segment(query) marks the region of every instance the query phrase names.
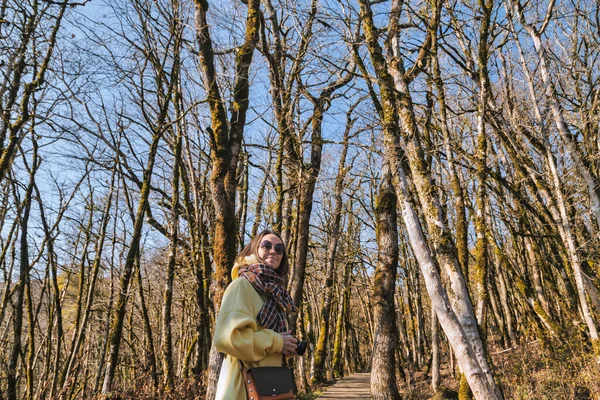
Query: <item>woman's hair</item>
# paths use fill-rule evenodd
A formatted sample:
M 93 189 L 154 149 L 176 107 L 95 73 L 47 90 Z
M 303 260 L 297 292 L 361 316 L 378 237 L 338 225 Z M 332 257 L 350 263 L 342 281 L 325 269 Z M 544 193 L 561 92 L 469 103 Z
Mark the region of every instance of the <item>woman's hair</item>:
M 258 255 L 258 251 L 260 244 L 265 236 L 271 234 L 276 236 L 283 242 L 283 241 L 279 233 L 266 229 L 257 234 L 244 249 L 240 252 L 236 258 L 236 262 L 243 264 L 244 262 L 244 257 L 254 255 L 261 261 Z M 283 276 L 287 275 L 289 269 L 287 252 L 284 244 L 284 248 L 280 264 L 278 268 L 275 271 L 278 275 Z

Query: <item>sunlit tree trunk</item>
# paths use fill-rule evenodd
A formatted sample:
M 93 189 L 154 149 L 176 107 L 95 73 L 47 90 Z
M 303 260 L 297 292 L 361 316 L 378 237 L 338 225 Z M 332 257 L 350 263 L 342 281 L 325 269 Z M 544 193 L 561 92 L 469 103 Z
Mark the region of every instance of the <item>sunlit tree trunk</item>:
M 335 337 L 333 349 L 332 362 L 333 376 L 338 379 L 344 375 L 344 356 L 343 352 L 344 348 L 344 337 L 347 337 L 347 333 L 345 329 L 346 322 L 348 318 L 350 291 L 350 284 L 349 279 L 353 263 L 348 262 L 344 267 L 343 289 L 340 298 L 340 305 L 336 323 Z
M 208 229 L 204 222 L 205 212 L 205 200 L 208 196 L 205 190 L 206 186 L 206 177 L 200 178 L 201 171 L 197 171 L 193 162 L 194 158 L 190 146 L 190 138 L 184 134 L 186 170 L 182 175 L 183 197 L 187 220 L 190 225 L 189 230 L 191 239 L 189 253 L 187 254 L 192 271 L 195 286 L 194 295 L 197 313 L 195 327 L 196 343 L 192 371 L 197 381 L 202 380 L 202 373 L 208 366 L 208 358 L 211 346 L 210 323 L 210 302 L 208 298 L 208 280 L 204 278 L 211 274 L 211 261 L 208 249 Z M 184 169 L 183 162 L 180 167 Z
M 493 8 L 493 0 L 479 0 L 481 15 L 481 21 L 479 29 L 479 43 L 477 56 L 478 78 L 479 82 L 477 102 L 477 148 L 475 157 L 477 161 L 476 172 L 478 183 L 476 195 L 476 205 L 475 228 L 476 234 L 475 257 L 475 272 L 477 292 L 477 320 L 485 333 L 486 327 L 486 316 L 489 299 L 488 290 L 488 251 L 486 221 L 486 209 L 487 147 L 486 114 L 488 110 L 488 99 L 489 77 L 488 68 L 490 28 Z
M 429 238 L 433 245 L 437 259 L 449 278 L 452 288 L 451 292 L 452 307 L 470 341 L 471 345 L 488 383 L 496 391 L 496 396 L 500 397 L 500 393 L 495 384 L 487 359 L 486 352 L 478 328 L 467 285 L 457 258 L 455 245 L 446 224 L 437 192 L 432 182 L 431 177 L 424 159 L 424 150 L 421 144 L 409 86 L 410 81 L 418 71 L 418 60 L 410 70 L 405 71 L 396 39 L 392 37 L 389 46 L 389 50 L 394 56 L 388 67 L 393 78 L 395 89 L 402 95 L 397 99 L 399 116 L 402 123 L 406 154 L 412 176 L 428 228 Z M 433 40 L 439 18 L 441 4 L 434 2 L 432 6 L 432 21 L 423 46 L 428 46 L 428 41 Z M 392 19 L 398 19 L 392 11 Z

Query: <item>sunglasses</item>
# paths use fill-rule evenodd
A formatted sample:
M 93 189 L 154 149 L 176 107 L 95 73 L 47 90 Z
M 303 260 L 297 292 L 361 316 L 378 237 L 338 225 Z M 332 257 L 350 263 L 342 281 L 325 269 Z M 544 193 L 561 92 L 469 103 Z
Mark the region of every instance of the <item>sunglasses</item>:
M 278 243 L 274 245 L 268 240 L 263 240 L 260 244 L 259 246 L 267 251 L 269 251 L 274 247 L 275 252 L 279 255 L 282 255 L 284 251 L 284 247 L 283 243 Z

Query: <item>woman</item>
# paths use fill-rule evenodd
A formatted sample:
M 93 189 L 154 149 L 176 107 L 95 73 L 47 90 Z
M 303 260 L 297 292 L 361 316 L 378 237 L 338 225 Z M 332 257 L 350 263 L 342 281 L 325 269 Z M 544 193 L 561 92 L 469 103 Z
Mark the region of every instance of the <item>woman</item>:
M 265 230 L 258 234 L 240 253 L 232 270 L 232 281 L 225 291 L 215 326 L 214 343 L 218 351 L 227 353 L 221 368 L 215 400 L 243 400 L 247 398 L 238 360 L 242 360 L 247 367 L 270 366 L 281 366 L 283 356 L 290 357 L 296 355 L 297 341 L 287 328 L 286 312 L 296 311 L 291 298 L 283 286 L 283 278 L 288 272 L 288 258 L 281 237 L 275 232 Z

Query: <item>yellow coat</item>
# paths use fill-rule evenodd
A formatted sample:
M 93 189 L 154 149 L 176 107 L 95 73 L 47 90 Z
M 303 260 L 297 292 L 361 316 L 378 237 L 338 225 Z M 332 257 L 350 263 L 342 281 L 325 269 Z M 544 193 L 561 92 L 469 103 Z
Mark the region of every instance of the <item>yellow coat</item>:
M 282 366 L 283 336 L 270 329 L 264 329 L 256 322 L 256 317 L 266 299 L 253 288 L 249 281 L 243 278 L 237 278 L 237 272 L 240 265 L 235 265 L 232 274 L 233 282 L 226 288 L 216 323 L 215 331 L 213 340 L 217 350 L 226 354 L 221 369 L 216 392 L 216 400 L 247 400 L 246 394 L 238 362 L 239 358 L 252 367 L 263 366 Z M 250 264 L 256 262 L 254 258 L 247 257 L 246 261 Z

